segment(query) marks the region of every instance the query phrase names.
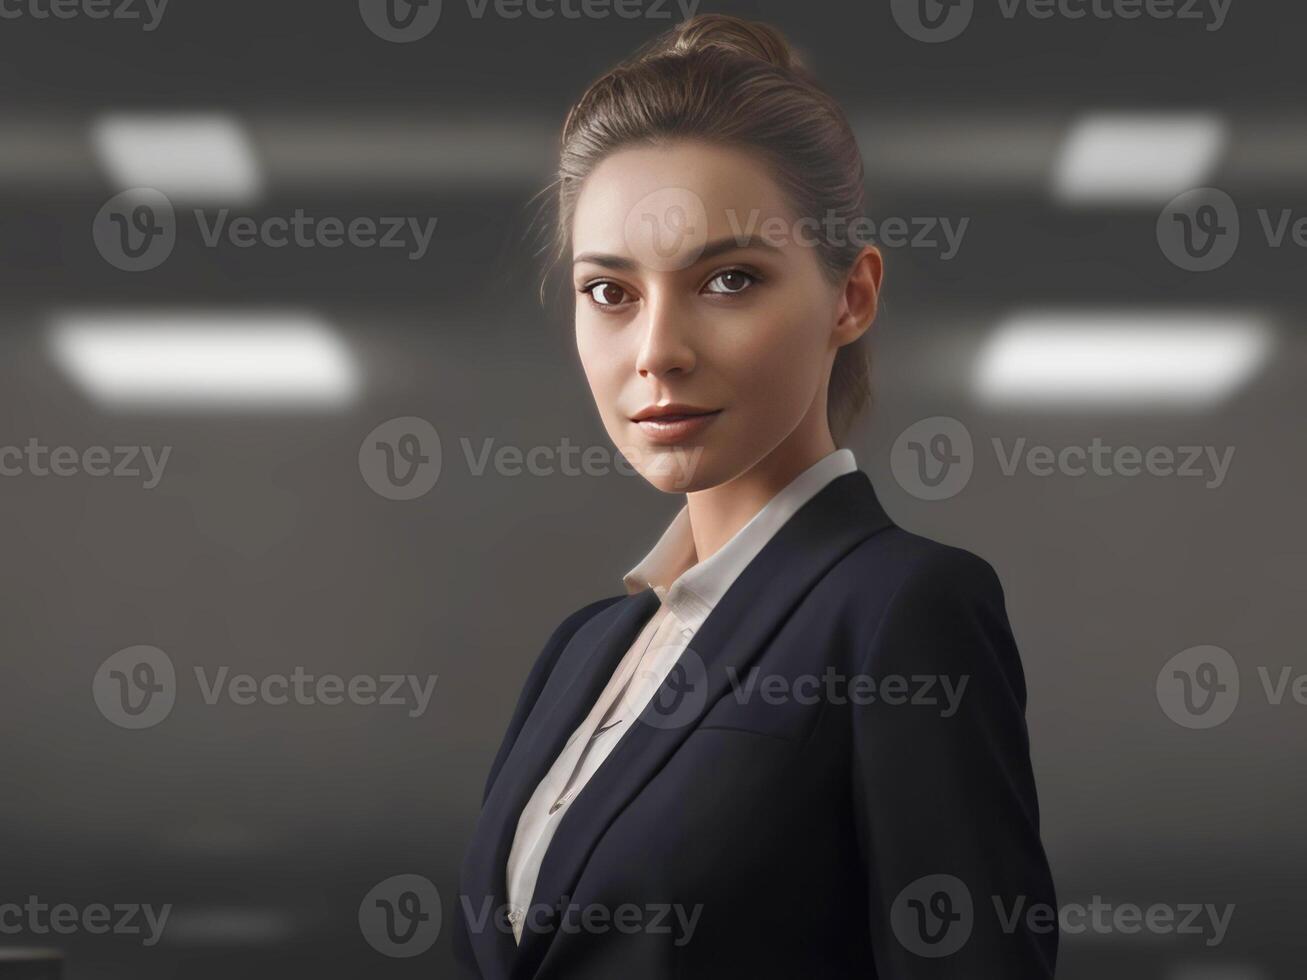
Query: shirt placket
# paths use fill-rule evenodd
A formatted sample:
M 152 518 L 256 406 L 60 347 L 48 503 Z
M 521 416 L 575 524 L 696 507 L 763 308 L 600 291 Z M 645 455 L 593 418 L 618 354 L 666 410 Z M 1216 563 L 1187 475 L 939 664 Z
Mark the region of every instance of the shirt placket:
M 667 615 L 665 610 L 660 610 L 660 620 L 650 634 L 640 655 L 627 666 L 617 688 L 604 711 L 594 711 L 585 729 L 580 733 L 573 747 L 576 753 L 570 764 L 568 777 L 547 813 L 550 818 L 556 818 L 558 814 L 573 798 L 578 777 L 582 773 L 597 738 L 613 726 L 607 724 L 620 709 L 632 681 L 637 675 L 647 653 L 666 625 Z M 625 719 L 617 717 L 617 725 Z

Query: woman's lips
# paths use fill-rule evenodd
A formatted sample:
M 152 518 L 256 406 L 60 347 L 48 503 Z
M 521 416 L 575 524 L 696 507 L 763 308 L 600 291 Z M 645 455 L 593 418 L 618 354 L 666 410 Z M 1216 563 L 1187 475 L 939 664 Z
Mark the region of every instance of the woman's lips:
M 638 420 L 636 423 L 650 440 L 662 444 L 676 444 L 697 435 L 707 428 L 720 413 L 720 410 L 698 414 L 669 414 Z

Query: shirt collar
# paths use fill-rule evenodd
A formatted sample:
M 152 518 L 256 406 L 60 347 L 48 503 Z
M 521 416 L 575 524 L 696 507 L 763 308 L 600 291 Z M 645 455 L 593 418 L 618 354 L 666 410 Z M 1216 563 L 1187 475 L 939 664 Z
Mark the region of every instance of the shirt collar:
M 687 507 L 683 506 L 648 554 L 624 576 L 623 582 L 630 595 L 650 587 L 689 629 L 697 630 L 737 577 L 789 518 L 831 481 L 858 469 L 852 450 L 845 448 L 833 451 L 801 473 L 779 492 L 720 549 L 706 560 L 698 562 Z

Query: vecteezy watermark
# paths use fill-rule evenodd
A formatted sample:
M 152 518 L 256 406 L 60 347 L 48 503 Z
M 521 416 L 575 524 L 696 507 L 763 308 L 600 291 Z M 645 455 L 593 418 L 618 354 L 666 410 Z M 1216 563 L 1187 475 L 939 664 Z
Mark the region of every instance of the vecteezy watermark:
M 1163 209 L 1156 224 L 1156 236 L 1161 251 L 1171 263 L 1186 271 L 1209 272 L 1221 268 L 1232 259 L 1240 245 L 1242 223 L 1238 205 L 1229 194 L 1219 189 L 1207 187 L 1189 190 L 1172 199 Z M 1307 216 L 1285 207 L 1277 210 L 1262 208 L 1256 211 L 1257 226 L 1268 248 L 1280 249 L 1289 245 L 1307 250 Z
M 436 229 L 437 217 L 391 216 L 357 216 L 347 220 L 340 217 L 309 215 L 299 208 L 287 215 L 270 215 L 256 219 L 248 215 L 233 216 L 229 207 L 210 211 L 194 207 L 191 212 L 204 247 L 331 249 L 346 247 L 357 249 L 402 249 L 405 259 L 419 262 L 427 253 Z M 176 243 L 178 220 L 172 202 L 161 192 L 152 188 L 136 188 L 118 193 L 101 207 L 93 223 L 92 236 L 98 251 L 107 262 L 123 271 L 138 272 L 157 268 L 171 255 Z
M 828 704 L 865 706 L 874 704 L 926 707 L 938 710 L 941 717 L 948 718 L 956 714 L 970 679 L 969 675 L 917 674 L 910 675 L 890 674 L 879 676 L 864 674 L 844 674 L 828 665 L 822 675 L 810 674 L 790 675 L 762 674 L 756 665 L 743 678 L 733 666 L 727 668 L 735 701 L 743 705 L 755 700 L 768 705 L 781 705 L 793 702 L 802 705 Z
M 1142 19 L 1184 22 L 1200 25 L 1208 32 L 1219 30 L 1225 23 L 1232 0 L 989 0 L 1007 22 L 1023 17 L 1038 21 L 1059 20 L 1116 20 L 1129 21 Z M 962 34 L 971 23 L 977 7 L 976 0 L 891 0 L 891 12 L 900 29 L 911 38 L 926 43 L 939 43 L 953 40 Z
M 492 929 L 511 934 L 517 926 L 539 933 L 559 933 L 599 935 L 614 932 L 625 935 L 647 934 L 672 936 L 672 946 L 683 947 L 691 941 L 703 910 L 702 903 L 689 907 L 674 903 L 623 903 L 613 906 L 601 903 L 578 904 L 565 895 L 552 903 L 532 903 L 525 907 L 505 903 L 495 906 L 490 898 L 483 899 L 478 908 L 465 895 L 460 895 L 460 901 L 469 931 L 477 935 Z
M 375 427 L 363 439 L 358 452 L 358 465 L 363 479 L 375 493 L 392 500 L 410 500 L 423 496 L 435 486 L 442 469 L 442 443 L 438 432 L 431 423 L 418 417 L 406 416 L 388 420 Z
M 971 891 L 959 877 L 949 874 L 928 874 L 913 881 L 901 890 L 891 907 L 891 928 L 902 947 L 922 958 L 941 958 L 953 955 L 965 947 L 979 925 L 998 928 L 1010 936 L 1022 928 L 1036 935 L 1059 931 L 1064 934 L 1132 935 L 1141 933 L 1201 937 L 1206 947 L 1218 946 L 1226 936 L 1235 908 L 1234 904 L 1190 903 L 1155 903 L 1145 906 L 1130 902 L 1110 903 L 1095 894 L 1089 902 L 1068 902 L 1055 907 L 1046 902 L 1030 902 L 1027 896 L 989 896 L 995 920 L 982 922 L 980 917 L 989 913 L 983 901 L 978 909 Z
M 971 478 L 975 462 L 974 444 L 969 431 L 963 423 L 950 417 L 937 416 L 917 421 L 901 432 L 891 450 L 891 471 L 900 486 L 918 499 L 937 500 L 953 497 L 964 489 Z
M 12 902 L 0 903 L 0 934 L 9 936 L 20 935 L 38 936 L 83 933 L 98 935 L 141 936 L 141 946 L 152 947 L 159 941 L 172 910 L 171 902 L 157 907 L 142 903 L 90 904 L 81 907 L 68 903 L 49 904 L 30 894 L 23 903 Z
M 438 675 L 392 674 L 359 674 L 348 677 L 330 673 L 313 675 L 297 664 L 289 674 L 272 673 L 259 677 L 246 673 L 231 674 L 229 666 L 221 666 L 210 676 L 204 667 L 195 666 L 194 674 L 205 704 L 214 705 L 224 699 L 234 704 L 244 706 L 258 704 L 277 706 L 293 703 L 301 706 L 349 704 L 359 706 L 405 707 L 410 718 L 422 717 L 429 706 Z
M 417 874 L 401 874 L 390 877 L 374 886 L 365 896 L 359 906 L 358 917 L 360 930 L 366 941 L 377 951 L 391 958 L 410 958 L 427 951 L 439 936 L 442 920 L 442 901 L 436 886 L 429 879 Z
M 830 211 L 821 216 L 811 215 L 794 218 L 753 209 L 744 213 L 732 208 L 722 212 L 730 237 L 738 248 L 760 244 L 780 249 L 791 245 L 806 248 L 829 247 L 838 248 L 876 246 L 919 249 L 937 253 L 944 262 L 957 256 L 970 224 L 970 217 L 956 219 L 946 216 L 890 216 L 877 220 L 867 216 L 849 216 Z M 626 215 L 623 231 L 625 246 L 641 264 L 657 271 L 676 271 L 694 265 L 708 245 L 709 214 L 702 197 L 688 187 L 668 186 L 651 192 L 635 204 Z
M 193 673 L 203 703 L 212 706 L 224 701 L 240 706 L 261 705 L 277 707 L 292 704 L 301 706 L 338 705 L 397 707 L 406 709 L 409 718 L 420 718 L 430 705 L 438 675 L 390 674 L 360 674 L 347 677 L 332 673 L 314 674 L 297 664 L 289 673 L 269 673 L 258 677 L 247 673 L 234 673 L 224 664 L 211 672 L 203 666 L 194 666 Z M 129 729 L 150 728 L 160 723 L 170 714 L 178 695 L 177 673 L 170 657 L 158 647 L 140 645 L 122 649 L 103 661 L 92 682 L 92 695 L 102 715 L 116 726 Z
M 623 227 L 623 240 L 628 250 L 638 263 L 658 272 L 678 271 L 695 264 L 708 244 L 708 215 L 702 198 L 690 188 L 667 186 L 653 191 L 641 198 L 625 215 Z
M 955 876 L 944 874 L 930 874 L 917 879 L 901 890 L 892 904 L 890 912 L 891 928 L 899 942 L 910 952 L 924 958 L 942 958 L 958 952 L 970 938 L 975 924 L 975 910 L 970 890 Z
M 1156 679 L 1156 696 L 1159 705 L 1168 718 L 1176 724 L 1189 729 L 1208 729 L 1221 725 L 1231 717 L 1239 704 L 1241 689 L 1239 668 L 1232 655 L 1225 649 L 1212 645 L 1197 645 L 1175 654 L 1160 669 Z M 1288 700 L 1300 706 L 1307 706 L 1307 672 L 1285 665 L 1276 666 L 1258 665 L 1256 669 L 1260 690 L 1270 705 L 1279 707 Z
M 627 697 L 634 703 L 644 702 L 644 707 L 637 718 L 640 723 L 658 730 L 677 730 L 693 723 L 701 716 L 707 704 L 709 681 L 705 661 L 692 647 L 681 648 L 680 643 L 662 643 L 644 663 L 656 665 L 674 657 L 673 664 L 665 669 L 642 667 L 630 683 L 631 692 Z
M 1205 946 L 1214 947 L 1224 941 L 1235 910 L 1235 904 L 1193 903 L 1155 903 L 1145 906 L 1130 902 L 1110 903 L 1095 894 L 1088 903 L 1065 903 L 1056 908 L 1043 902 L 1029 903 L 1024 895 L 1009 903 L 998 896 L 991 897 L 1003 931 L 1013 934 L 1023 920 L 1031 933 L 1047 933 L 1057 929 L 1064 934 L 1132 935 L 1139 934 L 1188 936 L 1201 937 Z
M 601 20 L 610 19 L 687 20 L 697 12 L 701 0 L 465 0 L 468 13 L 476 21 L 491 16 L 507 20 L 527 19 Z M 409 43 L 420 40 L 432 32 L 442 16 L 443 0 L 359 0 L 360 15 L 370 31 L 383 40 L 395 43 Z
M 158 27 L 169 0 L 0 0 L 0 20 L 70 20 L 74 19 L 131 21 L 139 23 L 143 31 L 150 32 Z
M 32 436 L 23 447 L 0 445 L 0 477 L 71 477 L 83 474 L 96 478 L 144 479 L 141 486 L 148 491 L 157 487 L 162 477 L 173 447 L 167 445 L 158 450 L 151 446 L 91 446 L 81 449 L 66 445 L 48 447 Z
M 936 252 L 942 261 L 951 261 L 958 253 L 970 223 L 969 216 L 955 220 L 947 216 L 890 216 L 877 221 L 868 216 L 849 217 L 830 212 L 822 217 L 809 216 L 792 220 L 778 215 L 763 218 L 761 209 L 754 209 L 742 216 L 734 209 L 727 209 L 726 216 L 737 244 L 742 247 L 756 240 L 776 248 L 782 248 L 791 243 L 808 248 L 827 246 L 838 248 L 876 246 L 917 249 Z M 671 214 L 664 214 L 664 230 L 671 231 L 676 221 Z
M 1109 445 L 1096 435 L 1086 444 L 1074 444 L 1057 447 L 1032 443 L 1024 436 L 1007 441 L 995 436 L 990 441 L 1000 473 L 1006 478 L 1024 474 L 1040 478 L 1057 477 L 1075 478 L 1145 477 L 1201 480 L 1205 489 L 1219 489 L 1227 478 L 1235 451 L 1235 446 L 1187 445 Z M 938 416 L 917 421 L 902 431 L 891 449 L 891 469 L 897 483 L 912 496 L 924 500 L 940 500 L 954 497 L 966 487 L 973 473 L 977 455 L 970 431 L 956 418 Z
M 730 699 L 742 706 L 751 704 L 812 706 L 821 704 L 926 708 L 946 718 L 956 715 L 970 680 L 970 675 L 916 674 L 846 674 L 829 665 L 822 673 L 778 674 L 764 673 L 756 665 L 745 672 L 730 666 L 726 671 Z M 641 706 L 638 722 L 659 729 L 679 729 L 699 721 L 707 704 L 710 682 L 704 658 L 692 648 L 671 641 L 652 648 L 647 653 L 645 663 L 632 678 L 623 702 Z
M 580 446 L 563 436 L 556 445 L 519 446 L 499 443 L 490 437 L 477 442 L 465 436 L 458 441 L 468 474 L 478 478 L 492 474 L 497 477 L 603 477 L 615 472 L 624 476 L 671 475 L 675 487 L 689 487 L 704 447 L 671 447 L 648 453 L 637 447 Z M 365 483 L 377 494 L 392 500 L 413 500 L 426 494 L 437 484 L 445 460 L 440 435 L 431 423 L 419 417 L 407 416 L 387 420 L 370 431 L 359 445 L 358 466 Z

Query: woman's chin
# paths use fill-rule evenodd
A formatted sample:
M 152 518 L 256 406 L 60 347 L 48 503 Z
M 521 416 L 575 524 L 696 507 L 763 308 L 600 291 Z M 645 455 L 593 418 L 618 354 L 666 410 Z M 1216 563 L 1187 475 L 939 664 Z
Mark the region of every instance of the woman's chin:
M 722 481 L 714 477 L 720 467 L 713 465 L 714 453 L 705 445 L 689 445 L 667 446 L 642 443 L 621 449 L 623 456 L 646 482 L 662 492 L 683 494 L 709 488 Z

